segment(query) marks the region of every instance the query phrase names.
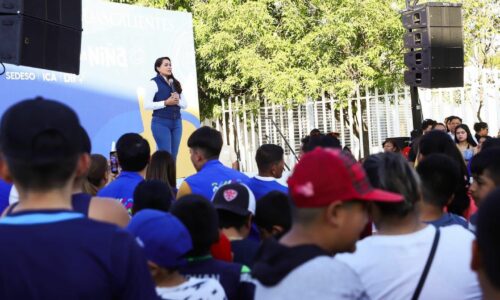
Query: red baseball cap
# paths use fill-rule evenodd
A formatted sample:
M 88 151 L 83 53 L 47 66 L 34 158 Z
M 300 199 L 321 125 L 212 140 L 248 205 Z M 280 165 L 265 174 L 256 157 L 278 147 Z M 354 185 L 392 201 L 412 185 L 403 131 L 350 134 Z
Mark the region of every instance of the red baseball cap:
M 341 151 L 334 149 L 324 149 L 319 147 L 314 150 L 303 155 L 301 159 L 295 167 L 293 173 L 288 180 L 289 192 L 295 204 L 298 208 L 310 208 L 323 207 L 337 201 L 362 200 L 369 201 L 390 202 L 394 203 L 403 201 L 403 196 L 398 194 L 373 188 L 368 181 L 364 170 L 361 165 L 345 155 Z

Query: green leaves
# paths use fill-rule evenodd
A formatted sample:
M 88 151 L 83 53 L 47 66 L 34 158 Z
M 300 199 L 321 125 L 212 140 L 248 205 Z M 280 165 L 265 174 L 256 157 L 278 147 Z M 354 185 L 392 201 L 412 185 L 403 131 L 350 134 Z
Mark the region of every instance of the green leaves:
M 402 84 L 403 66 L 403 39 L 404 29 L 401 24 L 399 11 L 404 7 L 404 1 L 400 0 L 257 0 L 251 1 L 239 0 L 128 0 L 127 2 L 163 8 L 186 10 L 193 13 L 201 117 L 206 118 L 212 116 L 214 106 L 220 104 L 221 99 L 237 96 L 248 96 L 247 99 L 266 99 L 270 102 L 290 105 L 305 101 L 306 97 L 319 98 L 324 90 L 338 99 L 345 99 L 352 94 L 356 86 L 384 88 Z M 494 2 L 499 0 L 465 0 L 464 5 L 464 27 L 468 49 L 487 40 L 492 33 L 498 35 L 498 4 L 495 15 Z M 482 47 L 480 53 L 486 52 Z
M 403 32 L 397 10 L 391 9 L 388 1 L 375 0 L 361 1 L 296 1 L 292 0 L 272 1 L 255 1 L 218 1 L 196 2 L 194 9 L 195 33 L 199 59 L 198 72 L 203 75 L 199 84 L 204 86 L 208 100 L 204 103 L 218 104 L 220 99 L 236 95 L 263 96 L 271 102 L 292 104 L 305 101 L 306 97 L 318 98 L 324 90 L 340 98 L 346 98 L 353 90 L 355 84 L 385 86 L 388 82 L 401 81 L 402 70 L 401 43 Z M 209 116 L 212 107 L 208 107 L 202 116 Z

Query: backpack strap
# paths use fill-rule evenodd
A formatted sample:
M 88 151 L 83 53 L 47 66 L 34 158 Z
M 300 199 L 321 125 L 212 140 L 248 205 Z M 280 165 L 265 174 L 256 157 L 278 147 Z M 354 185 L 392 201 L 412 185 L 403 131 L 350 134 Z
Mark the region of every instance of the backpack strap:
M 418 300 L 419 296 L 424 285 L 429 271 L 433 261 L 438 244 L 440 236 L 440 231 L 439 227 L 436 227 L 436 231 L 433 243 L 425 266 L 420 278 L 417 286 L 412 297 L 412 300 Z

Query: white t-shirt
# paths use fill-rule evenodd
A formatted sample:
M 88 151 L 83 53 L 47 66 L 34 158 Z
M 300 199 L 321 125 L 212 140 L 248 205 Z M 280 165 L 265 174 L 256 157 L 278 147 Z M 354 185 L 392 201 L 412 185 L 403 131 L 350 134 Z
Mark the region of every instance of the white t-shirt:
M 185 282 L 175 287 L 157 287 L 156 290 L 157 294 L 163 299 L 174 300 L 194 299 L 201 300 L 227 300 L 224 290 L 218 281 L 214 279 L 205 278 L 203 279 L 191 277 Z
M 232 164 L 237 161 L 237 156 L 232 146 L 231 146 L 224 144 L 222 147 L 219 157 L 219 161 L 225 166 L 231 168 L 232 168 Z
M 275 286 L 269 287 L 262 285 L 259 281 L 255 279 L 256 288 L 254 300 L 288 300 L 292 299 L 315 300 L 338 300 L 342 299 L 355 300 L 367 300 L 368 298 L 358 277 L 347 265 L 339 261 L 335 261 L 331 257 L 325 256 L 319 256 L 301 265 L 292 271 Z
M 427 260 L 434 239 L 436 228 L 428 224 L 424 229 L 411 234 L 390 236 L 386 235 L 375 235 L 364 239 L 358 242 L 356 252 L 352 254 L 337 254 L 334 259 L 344 262 L 349 265 L 359 276 L 371 300 L 382 299 L 386 300 L 395 299 L 411 299 Z M 470 268 L 472 242 L 474 238 L 473 234 L 458 224 L 445 227 L 440 227 L 441 235 L 433 261 L 419 298 L 420 300 L 473 299 L 481 299 L 482 295 L 476 275 Z

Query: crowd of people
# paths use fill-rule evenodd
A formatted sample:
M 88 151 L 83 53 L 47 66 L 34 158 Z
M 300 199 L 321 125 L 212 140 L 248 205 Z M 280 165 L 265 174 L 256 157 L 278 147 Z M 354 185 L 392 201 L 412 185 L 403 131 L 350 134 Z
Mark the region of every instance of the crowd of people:
M 52 100 L 38 98 L 21 101 L 9 108 L 0 120 L 0 207 L 3 212 L 0 221 L 0 299 L 367 299 L 500 299 L 500 138 L 488 137 L 487 123 L 474 124 L 475 137 L 459 117 L 451 116 L 443 123 L 424 119 L 420 133 L 407 149 L 397 140 L 389 139 L 384 142 L 383 151 L 357 161 L 335 133 L 324 134 L 316 130 L 302 140 L 300 157 L 285 185 L 280 182 L 285 165 L 283 147 L 271 144 L 261 145 L 255 153 L 258 175 L 251 177 L 237 170 L 232 158 L 228 166 L 222 163 L 223 138 L 220 132 L 207 126 L 196 129 L 187 140 L 191 161 L 196 171 L 177 187 L 174 155 L 162 149 L 152 153 L 148 142 L 137 133 L 125 133 L 115 144 L 121 173 L 112 176 L 106 157 L 92 153 L 91 143 L 75 112 L 63 104 Z M 18 195 L 14 200 L 11 191 L 13 183 Z

